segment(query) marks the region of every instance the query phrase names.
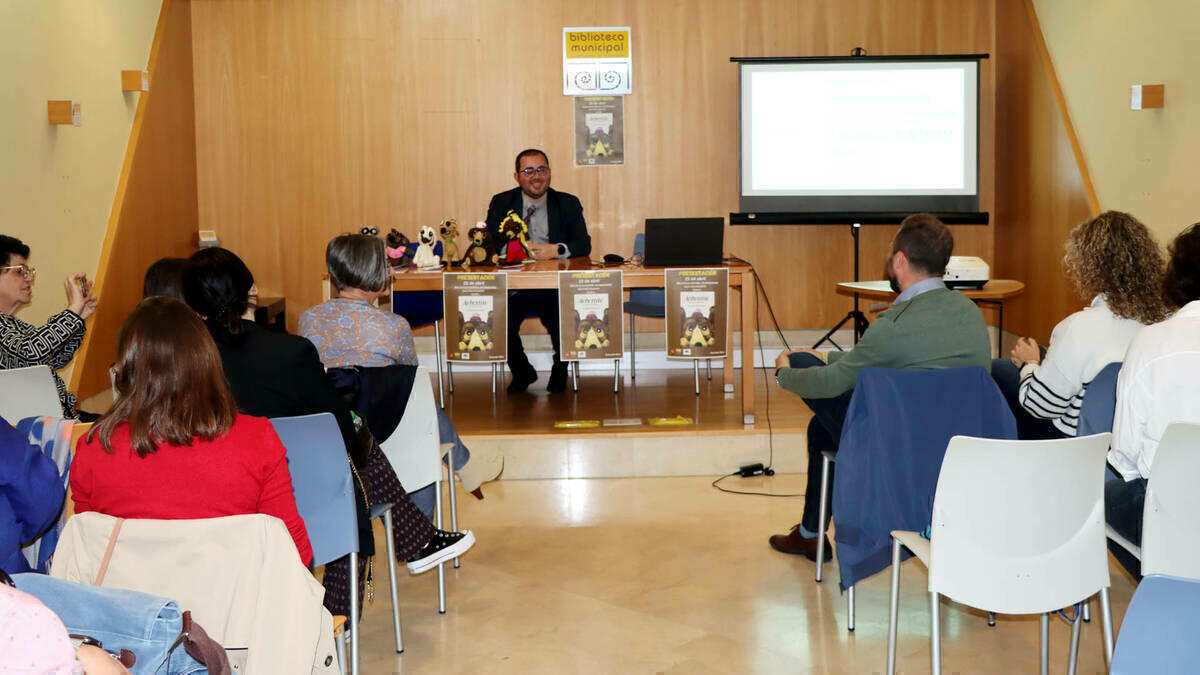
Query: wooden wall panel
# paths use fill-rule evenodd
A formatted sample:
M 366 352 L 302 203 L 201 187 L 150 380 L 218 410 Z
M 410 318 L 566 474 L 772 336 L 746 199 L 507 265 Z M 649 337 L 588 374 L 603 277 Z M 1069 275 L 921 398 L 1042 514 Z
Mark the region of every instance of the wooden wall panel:
M 594 241 L 594 254 L 631 252 L 634 235 L 647 217 L 725 215 L 737 208 L 737 69 L 730 56 L 847 54 L 857 45 L 874 54 L 969 53 L 993 51 L 995 0 L 817 0 L 785 2 L 770 0 L 543 0 L 535 10 L 516 0 L 457 0 L 384 3 L 373 0 L 264 0 L 257 2 L 192 0 L 200 221 L 248 261 L 263 292 L 287 295 L 292 326 L 299 311 L 317 302 L 325 241 L 362 223 L 414 233 L 419 226 L 453 217 L 466 226 L 483 217 L 490 196 L 514 185 L 509 167 L 517 150 L 542 146 L 552 159 L 554 186 L 580 196 Z M 833 283 L 851 278 L 851 239 L 845 226 L 738 227 L 727 229 L 726 250 L 755 263 L 785 328 L 817 328 L 832 324 L 849 308 L 849 299 L 833 294 Z M 635 92 L 625 100 L 627 166 L 573 169 L 572 100 L 561 93 L 561 28 L 574 25 L 631 25 Z M 994 61 L 986 60 L 981 85 L 981 191 L 984 210 L 993 210 Z M 863 237 L 864 276 L 877 278 L 893 229 L 873 226 Z M 955 227 L 959 252 L 992 258 L 993 227 Z
M 1045 53 L 1033 8 L 1029 2 L 999 2 L 996 19 L 998 76 L 996 85 L 998 137 L 1003 139 L 996 152 L 997 219 L 1005 224 L 1003 233 L 995 239 L 997 275 L 1026 281 L 1027 293 L 1007 304 L 1006 329 L 1018 335 L 1029 335 L 1046 345 L 1054 324 L 1083 305 L 1066 275 L 1062 262 L 1064 241 L 1071 228 L 1093 215 L 1085 180 L 1073 150 L 1069 122 L 1056 102 L 1057 85 L 1051 64 Z
M 188 0 L 164 0 L 148 63 L 150 91 L 140 93 L 133 124 L 98 267 L 96 283 L 101 309 L 95 314 L 71 378 L 70 389 L 78 394 L 81 400 L 110 388 L 109 367 L 115 360 L 115 339 L 121 325 L 141 297 L 144 274 L 150 264 L 162 257 L 189 255 L 196 247 L 198 218 L 194 102 L 193 94 L 191 16 Z

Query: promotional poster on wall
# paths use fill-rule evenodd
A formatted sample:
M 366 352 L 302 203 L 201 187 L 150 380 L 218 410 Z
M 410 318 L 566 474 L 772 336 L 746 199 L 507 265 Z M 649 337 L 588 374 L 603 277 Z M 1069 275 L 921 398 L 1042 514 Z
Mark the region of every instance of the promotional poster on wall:
M 623 354 L 622 272 L 618 270 L 595 270 L 591 271 L 559 271 L 558 282 L 561 357 L 565 362 L 593 359 L 621 359 Z
M 694 269 L 667 269 L 664 273 L 664 284 L 666 291 L 666 342 L 667 356 L 671 358 L 716 358 L 726 356 L 729 332 L 728 311 L 728 270 L 721 268 L 698 268 Z
M 447 273 L 443 275 L 443 291 L 446 332 L 446 356 L 451 361 L 486 363 L 506 361 L 507 357 L 507 275 L 503 272 Z
M 579 96 L 574 98 L 575 139 L 575 163 L 576 167 L 593 166 L 612 166 L 624 164 L 624 150 L 625 140 L 623 120 L 623 96 Z

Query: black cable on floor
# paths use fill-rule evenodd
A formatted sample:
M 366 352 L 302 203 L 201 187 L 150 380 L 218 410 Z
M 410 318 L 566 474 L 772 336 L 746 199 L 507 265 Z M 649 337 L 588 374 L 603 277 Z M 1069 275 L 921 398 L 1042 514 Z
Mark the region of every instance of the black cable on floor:
M 764 475 L 773 475 L 773 427 L 770 416 L 770 382 L 767 369 L 763 368 L 763 374 L 765 385 L 765 413 L 768 429 L 769 455 L 768 463 L 764 467 Z M 772 497 L 802 497 L 804 493 L 796 494 L 771 493 L 756 491 L 732 490 L 721 486 L 720 482 L 734 475 L 739 475 L 737 471 L 720 477 L 711 482 L 711 486 L 724 493 Z M 777 332 L 787 351 L 790 349 L 777 321 L 766 290 L 759 277 L 755 268 L 754 275 L 757 289 L 761 290 Z M 759 355 L 766 364 L 761 335 L 761 322 L 757 322 L 756 327 Z M 759 313 L 758 290 L 755 292 L 755 303 L 756 317 Z M 753 361 L 749 364 L 742 363 L 743 368 L 747 367 L 754 368 Z M 741 258 L 753 268 L 753 264 Z

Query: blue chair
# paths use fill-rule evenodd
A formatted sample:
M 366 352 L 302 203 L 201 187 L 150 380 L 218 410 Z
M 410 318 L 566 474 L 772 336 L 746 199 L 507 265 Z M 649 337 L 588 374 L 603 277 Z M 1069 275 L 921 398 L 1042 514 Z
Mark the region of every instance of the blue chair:
M 635 317 L 640 316 L 652 318 L 665 318 L 665 288 L 630 288 L 629 293 L 629 300 L 623 304 L 623 310 L 630 315 L 630 379 L 636 379 L 636 338 Z M 633 256 L 644 256 L 645 242 L 645 233 L 638 233 L 635 237 Z M 698 372 L 698 361 L 694 361 L 695 394 L 700 395 Z M 711 380 L 712 376 L 711 365 L 711 359 L 706 359 L 707 380 Z
M 1200 530 L 1195 515 L 1200 509 L 1200 496 L 1194 488 L 1195 477 L 1200 470 L 1200 425 L 1173 422 L 1166 430 L 1157 448 L 1146 489 L 1141 546 L 1141 566 L 1144 577 L 1137 589 L 1125 614 L 1112 662 L 1111 673 L 1176 673 L 1195 672 L 1200 659 L 1200 643 L 1195 639 L 1196 626 L 1200 624 Z
M 1084 436 L 1112 431 L 1116 401 L 1116 386 L 1122 362 L 1113 362 L 1104 367 L 1091 382 L 1087 383 L 1086 392 L 1081 408 L 1077 436 Z
M 891 530 L 923 530 L 930 524 L 935 486 L 950 438 L 957 435 L 999 439 L 1017 439 L 1016 423 L 1006 401 L 990 375 L 979 366 L 957 368 L 907 371 L 869 367 L 860 370 L 845 419 L 837 453 L 823 455 L 819 523 L 826 523 L 829 467 L 836 460 L 839 466 L 835 479 L 834 507 L 839 516 L 835 535 L 842 587 L 847 589 L 848 630 L 855 630 L 854 584 L 886 568 L 890 563 Z M 825 537 L 818 537 L 816 582 L 822 580 Z
M 327 564 L 348 554 L 350 559 L 351 616 L 347 617 L 351 647 L 351 673 L 359 673 L 358 588 L 358 563 L 359 541 L 351 469 L 344 442 L 334 416 L 327 413 L 271 419 L 272 424 L 287 450 L 288 461 L 298 512 L 304 522 L 313 551 L 313 567 Z M 380 517 L 384 520 L 396 646 L 397 654 L 403 651 L 398 607 L 391 504 L 379 504 L 371 506 L 370 517 L 372 521 Z M 344 668 L 345 662 L 342 640 L 337 640 L 339 655 Z

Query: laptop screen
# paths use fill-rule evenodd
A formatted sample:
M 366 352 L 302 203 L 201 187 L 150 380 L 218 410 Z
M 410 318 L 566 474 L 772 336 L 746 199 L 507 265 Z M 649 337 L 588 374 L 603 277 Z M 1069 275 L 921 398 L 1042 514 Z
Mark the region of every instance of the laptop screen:
M 710 218 L 649 218 L 645 220 L 645 240 L 644 265 L 651 266 L 715 265 L 722 263 L 724 219 L 720 217 Z

